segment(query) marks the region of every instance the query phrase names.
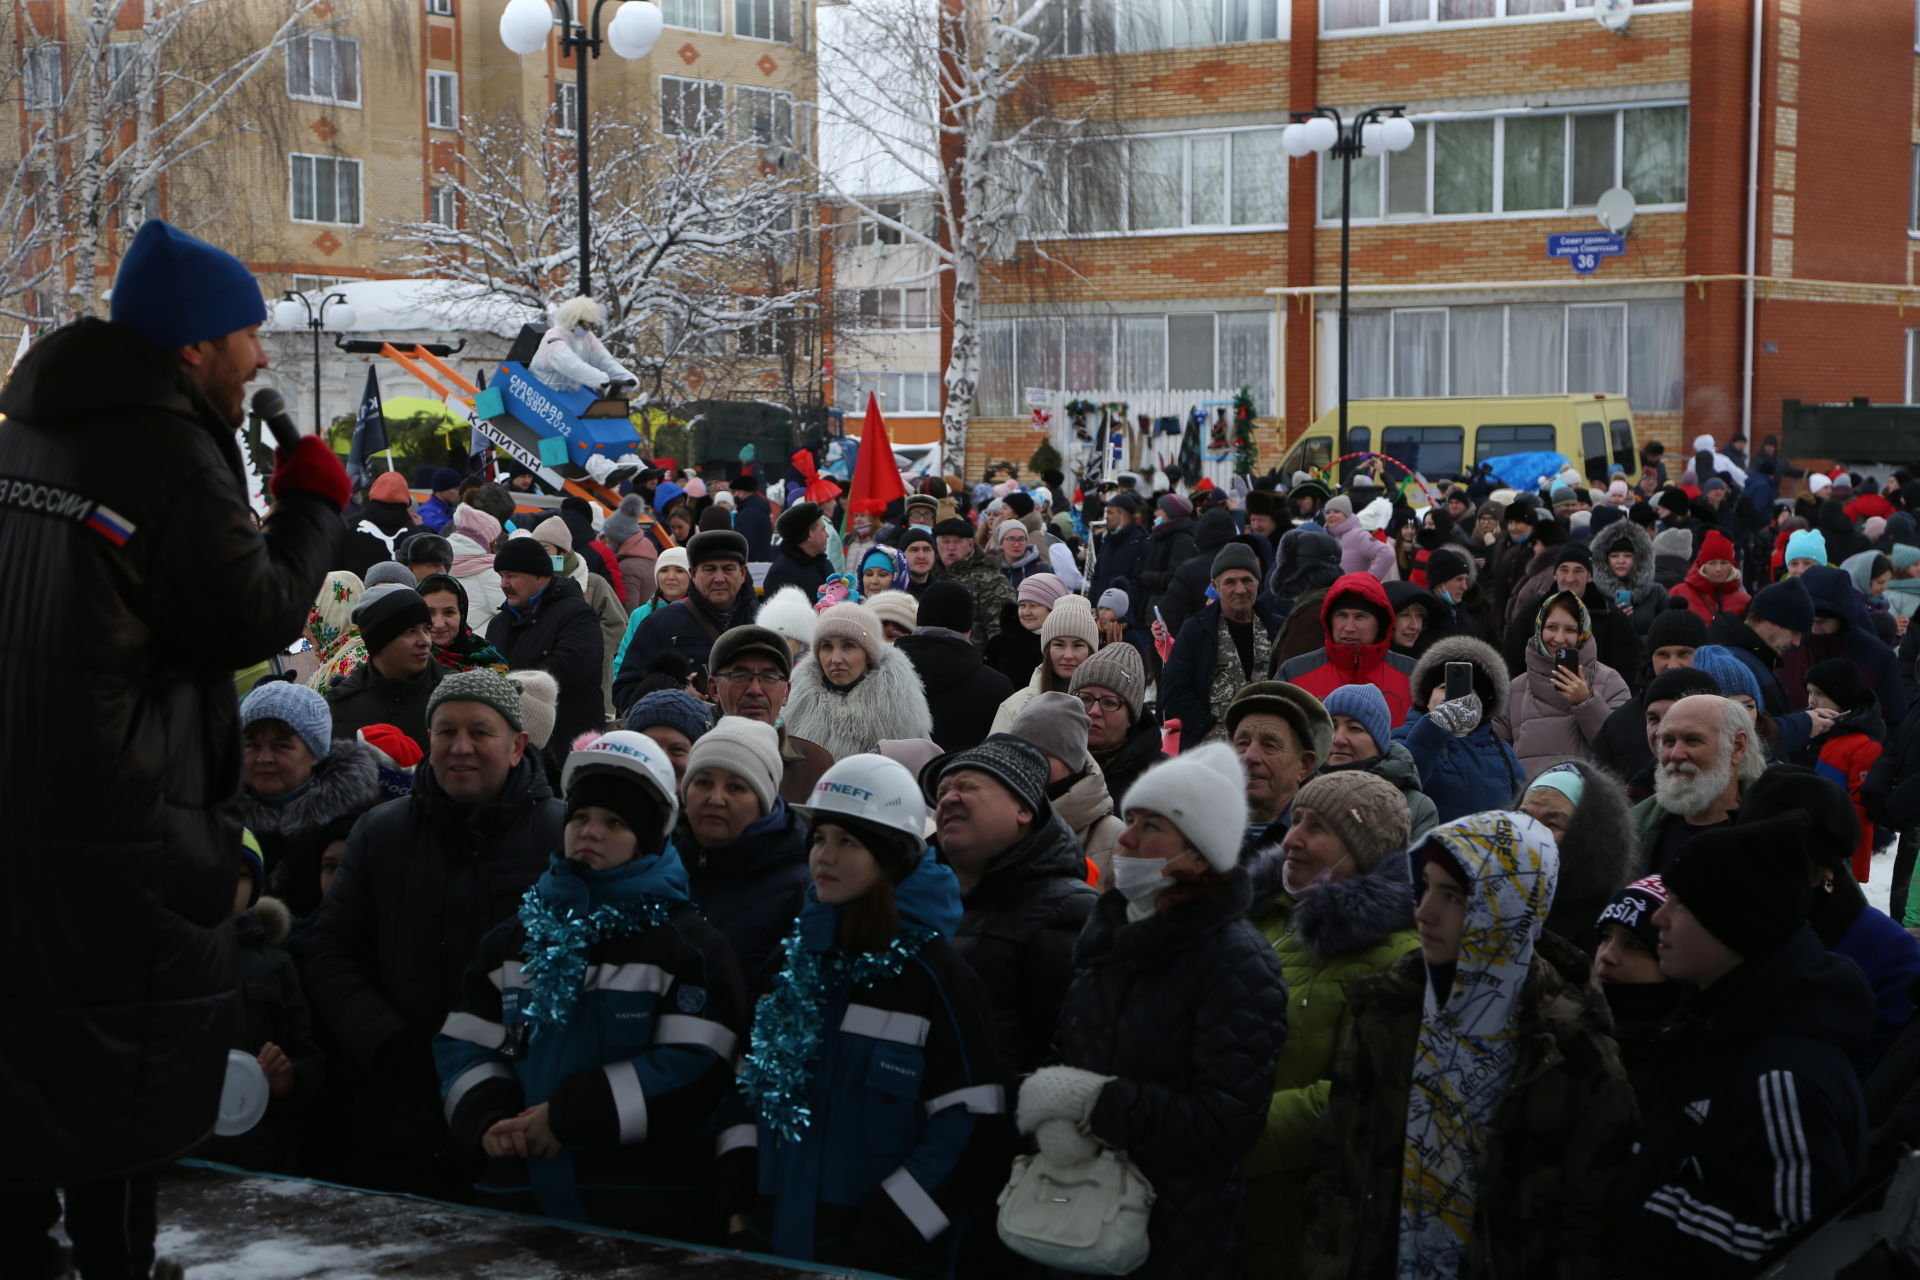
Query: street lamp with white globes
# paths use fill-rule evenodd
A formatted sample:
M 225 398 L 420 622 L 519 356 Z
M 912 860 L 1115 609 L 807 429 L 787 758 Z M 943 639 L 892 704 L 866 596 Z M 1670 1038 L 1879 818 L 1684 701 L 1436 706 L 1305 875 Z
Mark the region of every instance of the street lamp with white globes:
M 1364 110 L 1347 125 L 1335 108 L 1317 106 L 1310 111 L 1293 113 L 1294 123 L 1287 126 L 1282 135 L 1282 147 L 1290 157 L 1301 158 L 1310 153 L 1329 154 L 1340 159 L 1342 191 L 1337 393 L 1338 399 L 1338 423 L 1335 458 L 1344 458 L 1348 452 L 1349 320 L 1348 299 L 1352 160 L 1359 156 L 1375 156 L 1407 150 L 1415 139 L 1415 125 L 1404 117 L 1404 106 L 1382 106 Z
M 311 331 L 313 351 L 314 412 L 311 429 L 324 435 L 325 427 L 321 417 L 321 380 L 322 376 L 320 336 L 330 318 L 333 330 L 338 332 L 352 329 L 357 318 L 346 296 L 338 292 L 324 294 L 316 303 L 305 294 L 288 290 L 274 306 L 272 317 L 275 330 L 293 331 L 305 325 Z
M 561 30 L 559 45 L 562 55 L 573 53 L 576 71 L 576 106 L 579 296 L 591 296 L 589 252 L 590 215 L 588 67 L 590 59 L 598 59 L 603 41 L 619 56 L 630 61 L 647 56 L 663 30 L 663 14 L 651 0 L 625 0 L 602 33 L 602 12 L 609 0 L 554 0 Z M 556 16 L 547 0 L 510 0 L 500 19 L 500 39 L 513 54 L 527 55 L 545 46 Z

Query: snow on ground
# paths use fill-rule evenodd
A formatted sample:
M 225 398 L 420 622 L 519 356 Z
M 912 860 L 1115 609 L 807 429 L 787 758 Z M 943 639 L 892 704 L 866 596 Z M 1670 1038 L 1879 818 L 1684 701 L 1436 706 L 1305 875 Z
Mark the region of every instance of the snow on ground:
M 1894 861 L 1898 843 L 1897 838 L 1886 850 L 1875 855 L 1872 860 L 1868 882 L 1861 887 L 1869 903 L 1874 907 L 1888 913 L 1892 878 L 1894 873 Z
M 191 1280 L 372 1280 L 401 1275 L 411 1280 L 569 1280 L 618 1276 L 626 1280 L 684 1280 L 695 1276 L 771 1280 L 807 1273 L 737 1255 L 700 1253 L 629 1238 L 580 1231 L 542 1220 L 476 1212 L 451 1205 L 300 1182 L 249 1176 L 210 1168 L 179 1166 L 161 1175 L 157 1254 L 181 1261 Z

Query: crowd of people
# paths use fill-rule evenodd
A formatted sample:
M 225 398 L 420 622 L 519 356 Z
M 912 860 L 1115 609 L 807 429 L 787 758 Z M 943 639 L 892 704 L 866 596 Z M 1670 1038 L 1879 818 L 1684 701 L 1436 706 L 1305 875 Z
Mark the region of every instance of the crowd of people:
M 256 528 L 226 431 L 260 358 L 237 282 L 217 307 L 145 307 L 132 254 L 109 322 L 84 321 L 37 343 L 0 397 L 0 470 L 94 495 L 88 507 L 1 488 L 0 541 L 29 580 L 0 620 L 10 722 L 2 774 L 25 841 L 5 862 L 0 1074 L 28 1105 L 0 1166 L 0 1253 L 25 1276 L 66 1273 L 49 1229 L 63 1211 L 83 1277 L 179 1275 L 153 1263 L 153 1168 L 179 1155 L 898 1276 L 1041 1275 L 1138 1236 L 1140 1277 L 1752 1276 L 1920 1144 L 1920 944 L 1906 926 L 1920 783 L 1907 619 L 1920 593 L 1912 477 L 1801 476 L 1772 450 L 1704 436 L 1673 476 L 1656 445 L 1639 477 L 1546 476 L 1536 493 L 1465 481 L 1293 475 L 1158 493 L 1138 474 L 1072 492 L 1061 475 L 929 479 L 887 510 L 846 512 L 824 489 L 644 471 L 614 509 L 543 499 L 532 475 L 382 474 L 357 494 L 325 446 L 283 449 Z M 171 432 L 178 474 L 103 489 L 61 430 L 132 431 Z M 250 1131 L 207 1139 L 226 1051 L 256 1060 L 271 1100 Z M 232 260 L 167 228 L 149 248 L 203 279 Z M 48 808 L 80 757 L 102 773 L 83 816 Z M 74 374 L 109 347 L 141 375 L 108 383 Z M 1065 1228 L 1078 1196 L 1108 1209 L 1092 1244 Z M 93 755 L 43 749 L 55 712 Z M 1897 839 L 1885 912 L 1864 892 Z M 305 615 L 306 651 L 263 663 Z M 114 935 L 115 966 L 74 937 Z

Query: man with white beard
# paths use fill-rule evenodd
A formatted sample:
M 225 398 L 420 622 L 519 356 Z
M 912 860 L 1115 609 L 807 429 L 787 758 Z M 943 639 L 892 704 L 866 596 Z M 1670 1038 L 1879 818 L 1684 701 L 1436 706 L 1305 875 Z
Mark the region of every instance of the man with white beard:
M 1743 790 L 1763 771 L 1766 762 L 1749 713 L 1737 703 L 1718 695 L 1696 694 L 1675 700 L 1662 720 L 1655 743 L 1655 794 L 1635 807 L 1634 816 L 1645 861 L 1644 874 L 1663 874 L 1677 854 L 1700 833 L 1734 823 Z

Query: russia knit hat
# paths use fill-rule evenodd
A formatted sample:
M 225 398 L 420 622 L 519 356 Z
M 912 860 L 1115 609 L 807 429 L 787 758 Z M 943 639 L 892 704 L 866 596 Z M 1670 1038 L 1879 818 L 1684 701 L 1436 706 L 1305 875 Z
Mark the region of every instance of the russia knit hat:
M 1710 644 L 1697 647 L 1693 656 L 1692 669 L 1710 675 L 1718 685 L 1722 695 L 1729 697 L 1743 695 L 1752 699 L 1756 707 L 1764 711 L 1764 696 L 1758 679 L 1744 660 L 1728 647 Z
M 1700 832 L 1684 847 L 1662 876 L 1671 897 L 1680 900 L 1712 935 L 1745 958 L 1782 944 L 1804 926 L 1812 892 L 1808 874 L 1808 815 L 1797 812 Z
M 1022 580 L 1016 590 L 1016 601 L 1022 603 L 1037 603 L 1050 609 L 1070 591 L 1065 581 L 1055 574 L 1043 572 L 1033 574 Z
M 724 716 L 695 743 L 689 755 L 685 777 L 689 782 L 702 769 L 712 768 L 731 773 L 743 780 L 754 792 L 763 816 L 773 809 L 784 772 L 777 731 L 771 725 L 738 716 Z
M 1142 714 L 1146 681 L 1144 665 L 1137 649 L 1130 643 L 1120 642 L 1100 649 L 1079 665 L 1070 681 L 1069 690 L 1075 694 L 1088 687 L 1107 689 L 1126 702 L 1131 723 L 1137 724 Z
M 871 609 L 860 603 L 843 602 L 818 613 L 811 648 L 816 649 L 825 639 L 836 638 L 851 640 L 863 649 L 870 664 L 876 665 L 885 660 L 887 646 L 880 620 Z
M 783 676 L 791 676 L 793 653 L 785 638 L 777 632 L 759 625 L 745 625 L 727 629 L 716 639 L 709 653 L 708 668 L 710 672 L 724 671 L 735 661 L 749 653 L 760 654 L 770 658 L 777 664 Z
M 1090 605 L 1084 596 L 1075 595 L 1062 598 L 1049 614 L 1040 631 L 1040 642 L 1043 655 L 1052 640 L 1061 637 L 1081 638 L 1091 652 L 1099 647 L 1098 627 Z
M 1748 617 L 1760 619 L 1802 634 L 1811 631 L 1814 621 L 1814 610 L 1811 597 L 1804 584 L 1796 578 L 1790 578 L 1764 588 L 1753 596 L 1748 609 Z
M 708 730 L 712 724 L 709 705 L 684 689 L 660 689 L 647 694 L 635 702 L 626 715 L 625 726 L 628 730 L 642 732 L 651 727 L 665 727 L 677 730 L 691 742 L 697 742 Z
M 496 572 L 513 572 L 551 578 L 555 572 L 551 556 L 546 552 L 537 539 L 514 537 L 506 541 L 494 557 L 493 567 Z
M 411 585 L 384 584 L 367 589 L 352 609 L 351 618 L 359 630 L 369 656 L 376 655 L 408 630 L 428 624 L 431 614 L 425 600 Z M 411 570 L 396 566 L 411 579 Z
M 800 502 L 787 508 L 776 522 L 775 529 L 783 543 L 797 545 L 803 542 L 813 527 L 821 518 L 821 506 L 812 502 Z
M 1722 691 L 1718 681 L 1708 672 L 1691 667 L 1670 668 L 1653 679 L 1648 685 L 1643 697 L 1643 706 L 1649 706 L 1660 701 L 1676 701 L 1681 698 L 1698 694 L 1721 695 Z
M 1045 755 L 1040 748 L 1010 733 L 993 733 L 976 746 L 937 757 L 922 767 L 918 779 L 929 804 L 937 805 L 940 781 L 948 774 L 958 770 L 975 770 L 986 774 L 1006 788 L 1020 804 L 1034 814 L 1035 826 L 1044 822 L 1052 810 L 1046 793 L 1049 769 Z
M 1313 751 L 1319 763 L 1324 763 L 1331 749 L 1332 727 L 1331 718 L 1321 701 L 1299 686 L 1285 681 L 1268 680 L 1252 682 L 1244 686 L 1227 707 L 1224 719 L 1228 735 L 1232 734 L 1242 719 L 1251 714 L 1268 714 L 1278 716 L 1288 723 L 1301 743 Z
M 330 707 L 320 693 L 302 684 L 277 679 L 256 686 L 239 705 L 242 731 L 258 722 L 272 720 L 284 723 L 299 737 L 317 761 L 329 756 L 332 720 Z
M 1293 802 L 1294 810 L 1309 809 L 1337 834 L 1361 871 L 1370 871 L 1385 855 L 1406 847 L 1410 833 L 1410 817 L 1406 800 L 1398 788 L 1379 775 L 1366 770 L 1354 769 L 1318 775 L 1300 787 Z
M 912 632 L 918 625 L 918 602 L 909 592 L 893 589 L 876 592 L 866 600 L 865 604 L 883 624 L 892 623 Z
M 930 584 L 920 597 L 917 613 L 918 626 L 943 628 L 964 634 L 970 631 L 974 624 L 974 603 L 970 592 L 963 583 L 950 580 L 940 580 Z
M 1614 893 L 1596 921 L 1596 929 L 1603 929 L 1608 924 L 1619 924 L 1629 930 L 1649 952 L 1657 954 L 1659 929 L 1653 923 L 1654 914 L 1667 902 L 1668 892 L 1660 876 L 1650 876 L 1631 883 Z
M 1647 631 L 1646 648 L 1649 654 L 1662 647 L 1683 646 L 1696 649 L 1708 643 L 1706 623 L 1689 608 L 1665 609 L 1655 616 Z
M 1328 716 L 1343 715 L 1359 723 L 1371 738 L 1378 753 L 1384 756 L 1391 746 L 1391 715 L 1383 694 L 1372 684 L 1348 684 L 1333 690 L 1322 702 Z
M 1244 766 L 1231 747 L 1221 741 L 1211 741 L 1196 749 L 1167 759 L 1147 769 L 1126 791 L 1123 802 L 1125 815 L 1144 810 L 1161 815 L 1178 828 L 1187 842 L 1195 847 L 1213 870 L 1222 874 L 1237 868 L 1248 815 Z
M 534 540 L 552 545 L 562 554 L 573 551 L 573 534 L 567 523 L 555 515 L 537 523 L 532 530 Z
M 558 715 L 559 683 L 550 673 L 539 669 L 517 669 L 506 672 L 506 677 L 519 691 L 522 721 L 532 746 L 543 751 L 551 741 Z
M 1249 571 L 1258 579 L 1260 568 L 1258 557 L 1252 547 L 1238 541 L 1227 543 L 1218 550 L 1212 560 L 1209 572 L 1209 580 L 1218 580 L 1223 574 L 1236 569 Z
M 1811 559 L 1822 566 L 1828 563 L 1828 552 L 1823 534 L 1819 530 L 1807 529 L 1797 531 L 1790 535 L 1785 549 L 1784 560 L 1789 563 L 1797 559 Z
M 430 726 L 436 709 L 448 701 L 475 701 L 489 706 L 501 715 L 515 732 L 525 731 L 520 688 L 510 679 L 488 668 L 480 667 L 446 676 L 435 687 L 428 703 L 427 720 Z
M 159 219 L 151 217 L 140 225 L 114 278 L 109 303 L 110 322 L 132 330 L 163 351 L 171 351 L 266 323 L 267 312 L 260 284 L 240 259 Z
M 1059 760 L 1076 774 L 1086 769 L 1089 760 L 1087 739 L 1090 723 L 1086 709 L 1077 697 L 1067 693 L 1047 692 L 1029 700 L 1013 718 L 1006 731 L 1038 747 L 1047 755 Z
M 745 565 L 749 560 L 749 545 L 745 537 L 730 528 L 703 529 L 688 541 L 687 550 L 689 568 L 696 568 L 703 563 L 716 562 L 735 562 Z

